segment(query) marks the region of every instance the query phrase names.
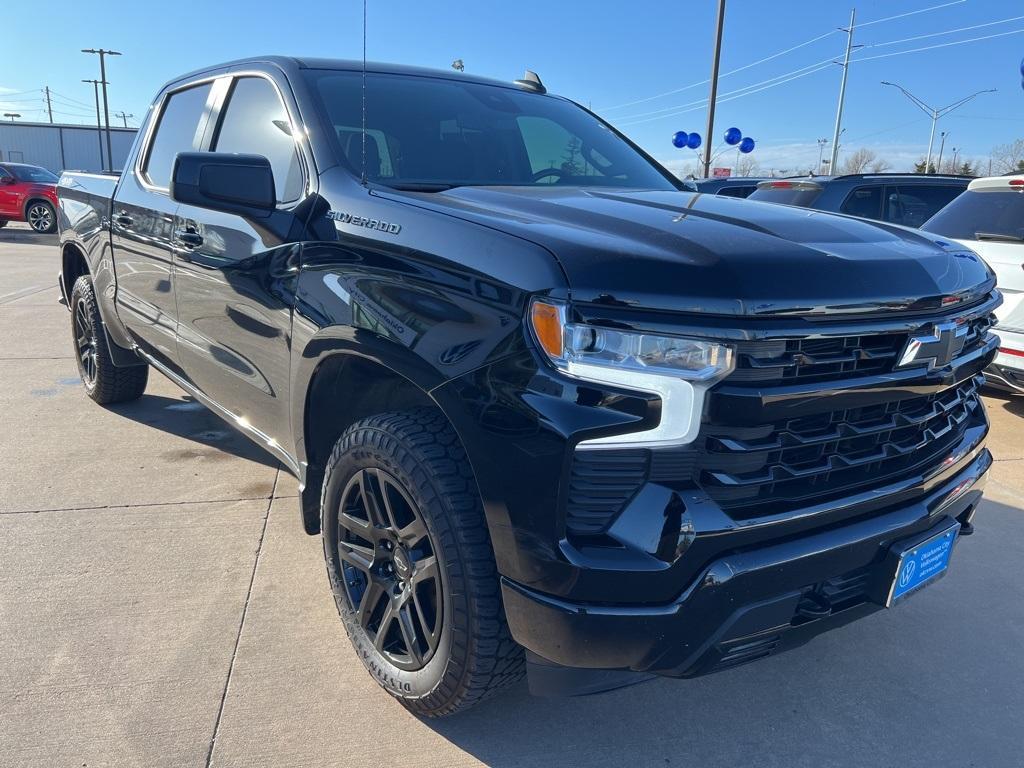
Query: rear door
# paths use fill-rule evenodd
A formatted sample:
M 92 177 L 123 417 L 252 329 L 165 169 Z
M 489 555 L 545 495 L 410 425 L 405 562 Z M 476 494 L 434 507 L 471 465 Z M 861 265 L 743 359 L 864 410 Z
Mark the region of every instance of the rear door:
M 170 197 L 168 191 L 173 163 L 177 153 L 198 147 L 209 115 L 209 106 L 214 93 L 212 80 L 174 89 L 158 100 L 156 123 L 149 128 L 135 168 L 126 170 L 115 194 L 111 215 L 111 227 L 117 288 L 117 306 L 119 317 L 141 346 L 161 362 L 177 371 L 176 314 L 172 268 L 174 215 L 178 206 Z
M 288 397 L 292 298 L 300 245 L 283 241 L 240 216 L 182 204 L 176 215 L 175 278 L 181 365 L 195 387 L 268 440 L 283 441 L 291 434 Z M 269 73 L 255 72 L 224 79 L 226 98 L 216 107 L 203 146 L 213 151 L 263 155 L 272 163 L 279 208 L 292 209 L 308 194 L 308 158 L 301 153 L 293 136 L 294 102 L 284 100 L 285 86 L 274 81 Z
M 20 218 L 19 203 L 19 196 L 17 190 L 17 181 L 11 173 L 2 167 L 0 167 L 0 218 L 8 219 L 13 218 Z

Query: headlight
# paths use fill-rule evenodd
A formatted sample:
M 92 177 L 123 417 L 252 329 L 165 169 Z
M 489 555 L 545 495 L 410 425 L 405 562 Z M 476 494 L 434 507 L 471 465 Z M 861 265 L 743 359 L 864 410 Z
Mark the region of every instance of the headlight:
M 538 343 L 555 366 L 573 378 L 656 394 L 662 399 L 661 423 L 653 430 L 584 441 L 581 446 L 606 447 L 640 446 L 651 447 L 685 444 L 693 440 L 698 430 L 705 391 L 733 368 L 732 348 L 717 343 L 682 337 L 630 332 L 566 321 L 566 306 L 536 299 L 530 308 L 530 323 Z

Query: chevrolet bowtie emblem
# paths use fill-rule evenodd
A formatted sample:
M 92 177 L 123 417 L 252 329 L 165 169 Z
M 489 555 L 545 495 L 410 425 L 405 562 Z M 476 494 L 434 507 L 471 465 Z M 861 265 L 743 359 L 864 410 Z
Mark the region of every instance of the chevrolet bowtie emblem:
M 933 324 L 930 333 L 910 337 L 904 347 L 897 366 L 901 368 L 916 365 L 926 365 L 931 370 L 948 366 L 963 349 L 968 332 L 967 325 L 954 322 Z

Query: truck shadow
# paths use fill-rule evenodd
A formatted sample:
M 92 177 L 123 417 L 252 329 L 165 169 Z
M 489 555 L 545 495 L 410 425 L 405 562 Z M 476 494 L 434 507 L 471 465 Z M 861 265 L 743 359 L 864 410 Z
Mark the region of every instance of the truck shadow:
M 1024 656 L 1007 651 L 1024 641 L 1024 611 L 1016 585 L 1000 587 L 1000 575 L 1015 562 L 1024 524 L 1021 510 L 987 500 L 979 511 L 977 533 L 957 544 L 951 575 L 894 610 L 877 613 L 788 653 L 706 677 L 688 680 L 657 680 L 614 692 L 577 699 L 531 699 L 524 685 L 498 699 L 447 720 L 424 721 L 427 726 L 485 764 L 505 768 L 533 766 L 729 766 L 1017 765 L 1024 740 L 1018 717 L 1024 702 L 1024 689 L 1012 682 L 1024 676 Z
M 217 456 L 227 454 L 250 460 L 271 467 L 278 467 L 279 461 L 247 438 L 200 403 L 187 395 L 180 399 L 145 393 L 138 401 L 107 406 L 111 412 L 145 425 L 197 443 L 205 447 L 206 457 L 216 460 Z M 192 458 L 196 452 L 187 450 L 177 452 L 183 454 L 178 458 Z

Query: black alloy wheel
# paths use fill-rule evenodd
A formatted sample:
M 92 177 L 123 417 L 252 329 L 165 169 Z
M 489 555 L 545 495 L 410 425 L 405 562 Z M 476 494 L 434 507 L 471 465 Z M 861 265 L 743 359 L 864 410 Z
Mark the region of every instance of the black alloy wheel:
M 80 374 L 87 389 L 93 388 L 96 382 L 98 363 L 98 345 L 97 332 L 88 307 L 85 301 L 77 301 L 74 306 L 74 328 L 75 342 Z
M 396 479 L 382 469 L 368 468 L 360 471 L 350 480 L 342 495 L 337 527 L 338 554 L 342 567 L 345 592 L 358 624 L 367 634 L 377 651 L 398 668 L 411 671 L 423 668 L 437 650 L 443 621 L 443 589 L 437 559 L 422 515 Z

